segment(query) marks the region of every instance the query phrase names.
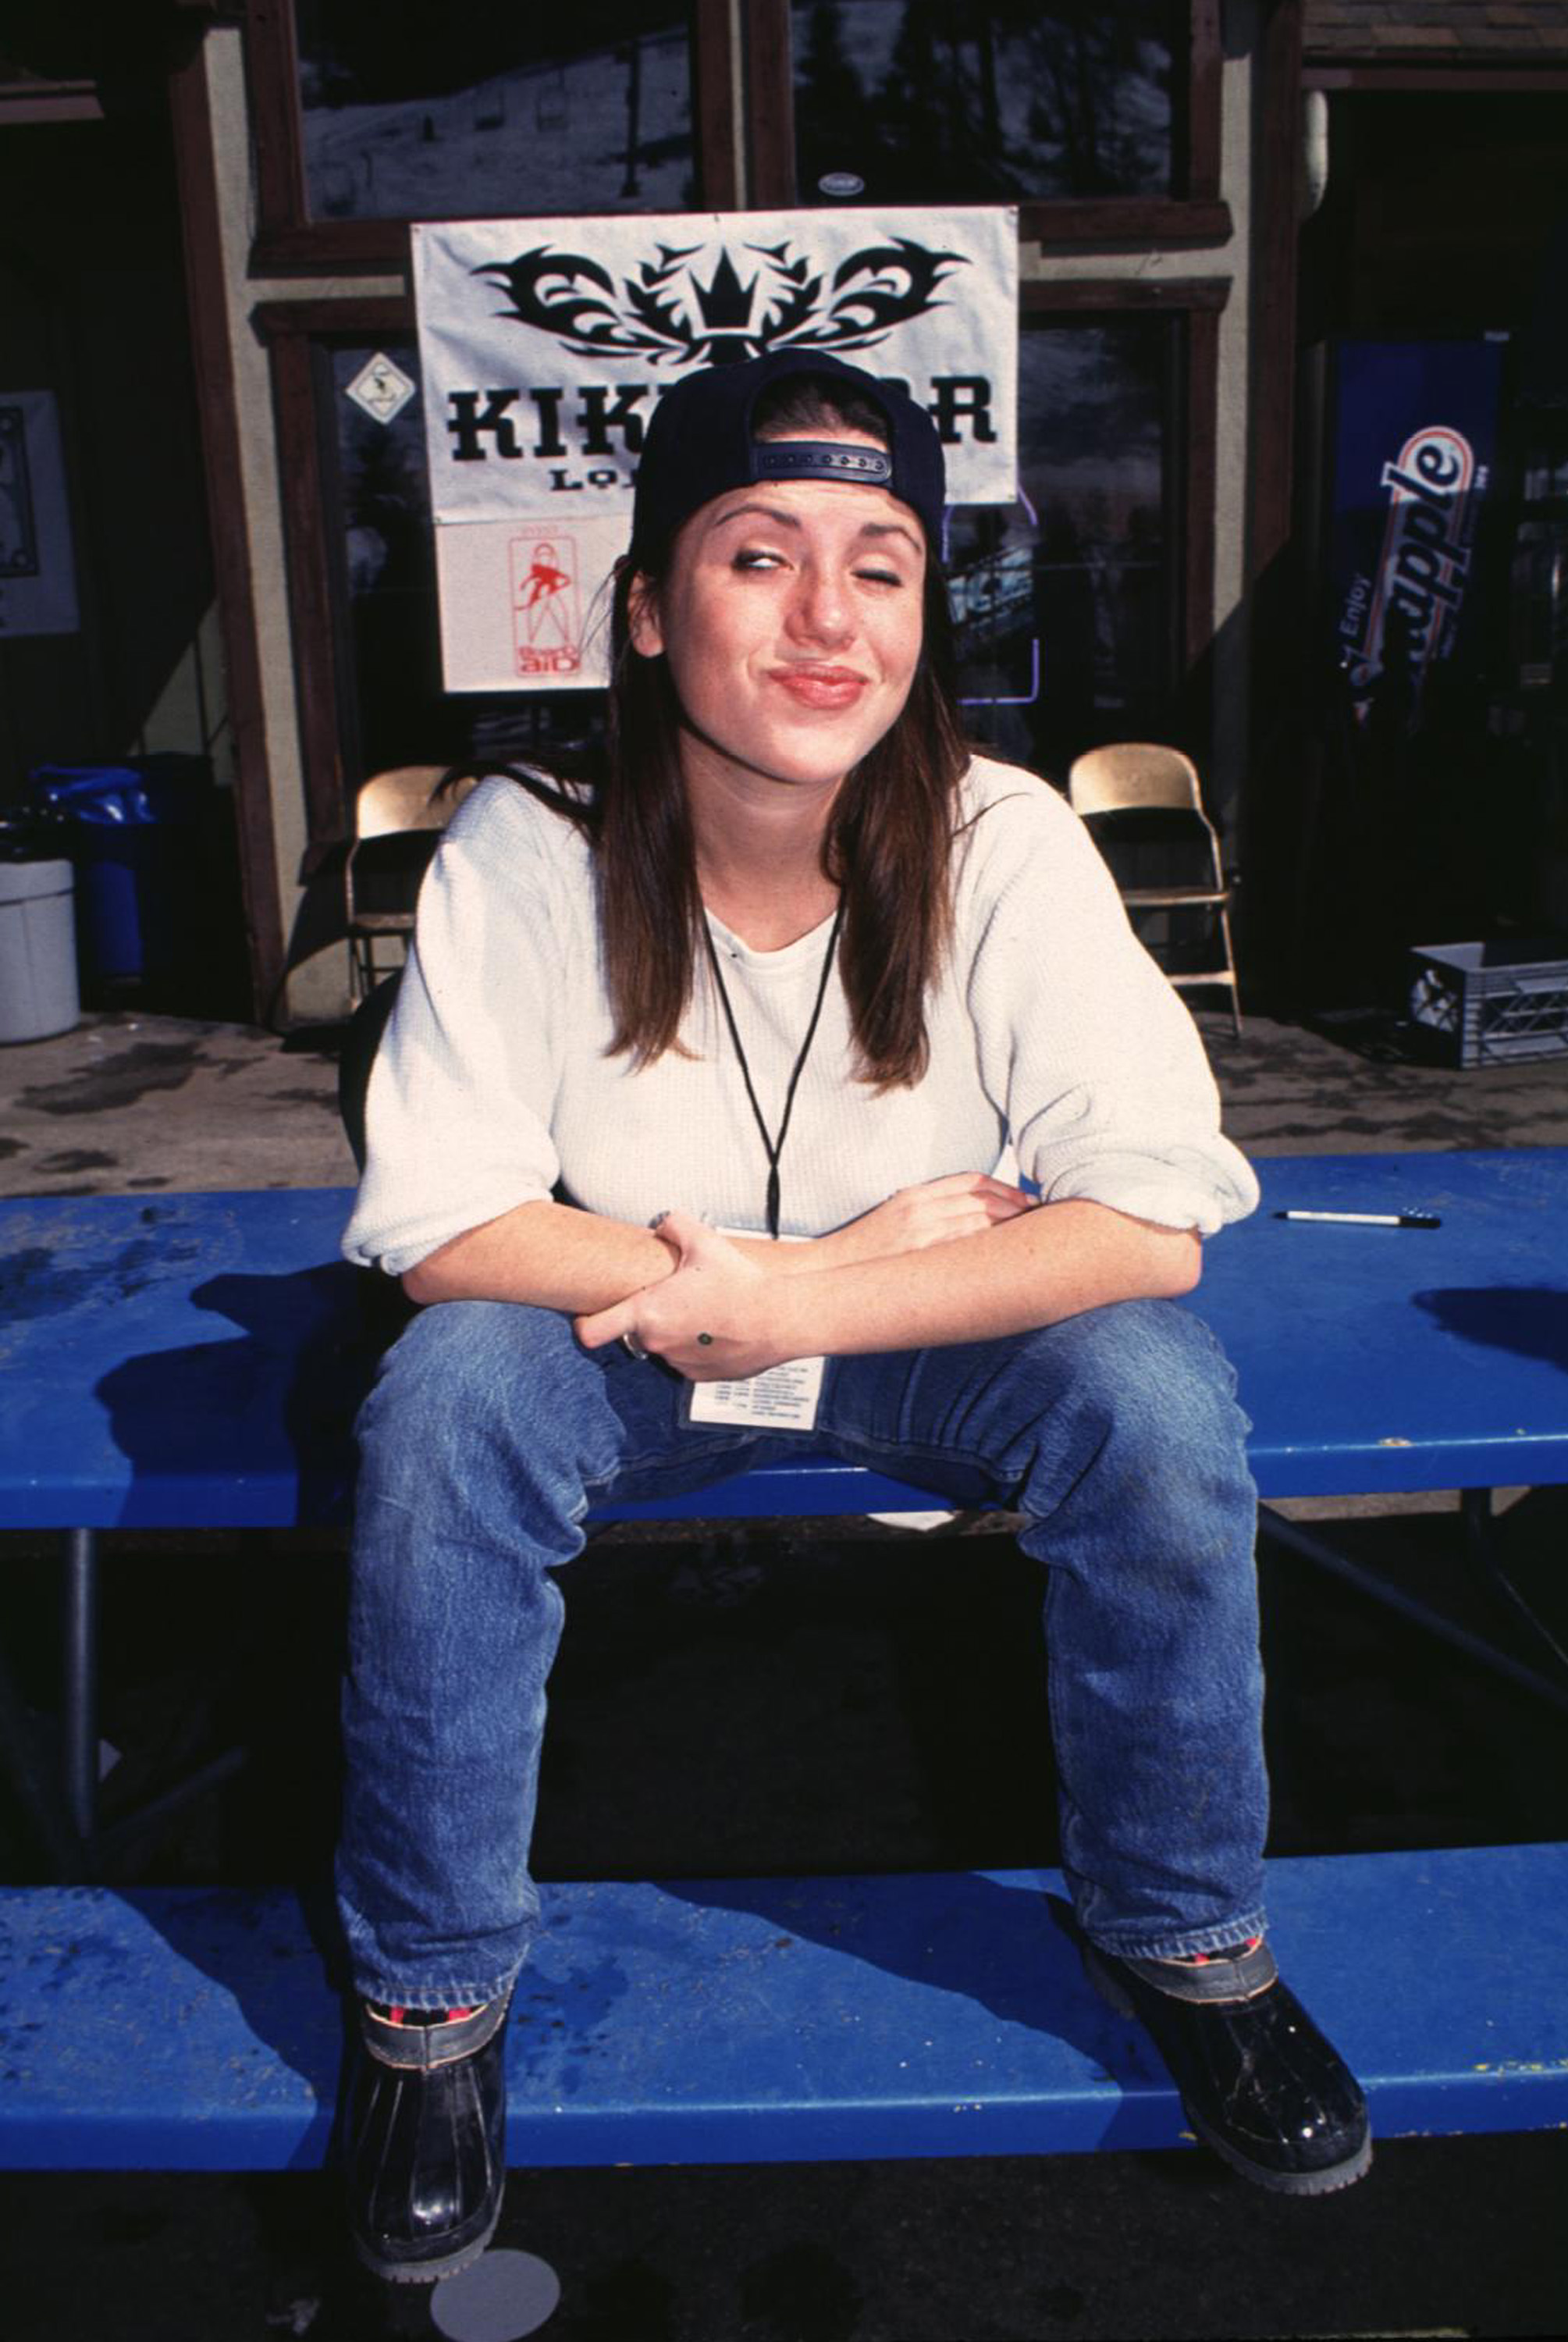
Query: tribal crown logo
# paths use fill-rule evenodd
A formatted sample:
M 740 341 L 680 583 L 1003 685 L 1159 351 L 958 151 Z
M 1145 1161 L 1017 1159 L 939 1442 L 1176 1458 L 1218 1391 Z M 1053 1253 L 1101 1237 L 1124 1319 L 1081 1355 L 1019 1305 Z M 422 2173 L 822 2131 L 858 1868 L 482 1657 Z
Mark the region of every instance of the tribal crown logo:
M 849 255 L 834 272 L 830 287 L 807 256 L 792 257 L 792 244 L 744 245 L 763 265 L 744 283 L 724 245 L 706 285 L 689 264 L 705 247 L 657 245 L 658 261 L 645 261 L 620 284 L 593 257 L 541 246 L 472 272 L 494 281 L 511 303 L 502 314 L 552 334 L 574 355 L 634 355 L 679 367 L 731 363 L 782 349 L 862 350 L 880 343 L 893 328 L 944 304 L 936 289 L 965 255 L 931 249 L 899 236 Z

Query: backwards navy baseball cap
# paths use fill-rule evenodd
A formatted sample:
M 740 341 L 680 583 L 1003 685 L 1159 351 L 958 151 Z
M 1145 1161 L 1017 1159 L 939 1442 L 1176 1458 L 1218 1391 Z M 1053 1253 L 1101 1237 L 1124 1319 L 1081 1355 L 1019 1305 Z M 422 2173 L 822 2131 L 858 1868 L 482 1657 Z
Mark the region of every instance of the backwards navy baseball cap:
M 944 465 L 940 440 L 930 416 L 903 391 L 824 353 L 795 348 L 689 375 L 664 393 L 649 424 L 636 476 L 631 555 L 634 567 L 654 555 L 699 507 L 734 488 L 776 479 L 835 479 L 884 488 L 915 512 L 924 526 L 931 555 L 940 555 L 944 497 Z M 800 375 L 824 378 L 871 403 L 885 419 L 890 445 L 886 449 L 835 441 L 756 439 L 752 420 L 760 396 L 775 385 Z

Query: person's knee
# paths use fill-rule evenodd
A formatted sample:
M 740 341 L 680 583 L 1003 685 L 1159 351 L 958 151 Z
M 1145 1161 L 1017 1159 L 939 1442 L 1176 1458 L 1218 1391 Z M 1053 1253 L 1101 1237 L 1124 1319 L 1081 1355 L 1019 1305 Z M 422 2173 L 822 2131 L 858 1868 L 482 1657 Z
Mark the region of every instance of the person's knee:
M 1235 1401 L 1235 1376 L 1223 1350 L 1202 1321 L 1176 1303 L 1151 1300 L 1122 1303 L 1088 1313 L 1071 1323 L 1079 1332 L 1073 1356 L 1074 1380 L 1084 1400 L 1132 1435 L 1187 1446 L 1237 1443 L 1247 1428 Z
M 1166 1300 L 1114 1304 L 1043 1330 L 1020 1360 L 1021 1370 L 1039 1374 L 1044 1395 L 1043 1447 L 1054 1453 L 1067 1437 L 1080 1471 L 1117 1486 L 1127 1497 L 1151 1492 L 1167 1505 L 1213 1496 L 1246 1503 L 1252 1492 L 1243 1453 L 1247 1422 L 1234 1400 L 1234 1372 L 1208 1329 L 1188 1311 Z
M 451 1409 L 478 1406 L 504 1376 L 506 1358 L 518 1353 L 519 1317 L 536 1315 L 500 1302 L 452 1301 L 420 1308 L 384 1358 L 365 1411 L 372 1420 L 400 1416 L 434 1424 Z
M 568 1465 L 568 1452 L 592 1446 L 601 1414 L 592 1363 L 576 1345 L 568 1321 L 557 1313 L 512 1303 L 466 1300 L 434 1304 L 418 1312 L 387 1356 L 361 1414 L 357 1428 L 363 1468 L 442 1483 L 456 1476 L 468 1479 L 500 1450 L 525 1467 L 530 1456 L 557 1471 Z

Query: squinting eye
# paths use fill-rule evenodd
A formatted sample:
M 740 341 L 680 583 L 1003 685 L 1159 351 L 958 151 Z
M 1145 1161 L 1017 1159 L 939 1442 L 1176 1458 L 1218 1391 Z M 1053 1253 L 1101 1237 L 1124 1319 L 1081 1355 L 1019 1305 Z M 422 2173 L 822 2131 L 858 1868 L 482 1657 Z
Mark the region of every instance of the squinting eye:
M 863 570 L 857 574 L 865 581 L 895 587 L 904 586 L 904 580 L 896 573 L 870 570 Z
M 734 555 L 733 566 L 741 570 L 764 570 L 779 566 L 780 556 L 762 548 L 742 548 Z

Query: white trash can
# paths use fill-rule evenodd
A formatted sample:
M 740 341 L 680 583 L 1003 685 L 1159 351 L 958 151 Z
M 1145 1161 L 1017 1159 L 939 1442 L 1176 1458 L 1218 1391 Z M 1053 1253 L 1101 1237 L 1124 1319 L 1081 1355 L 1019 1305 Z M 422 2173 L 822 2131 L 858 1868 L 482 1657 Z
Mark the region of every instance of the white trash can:
M 65 859 L 0 861 L 0 1044 L 37 1040 L 70 1030 L 79 1020 L 80 1004 L 75 956 L 72 862 Z

